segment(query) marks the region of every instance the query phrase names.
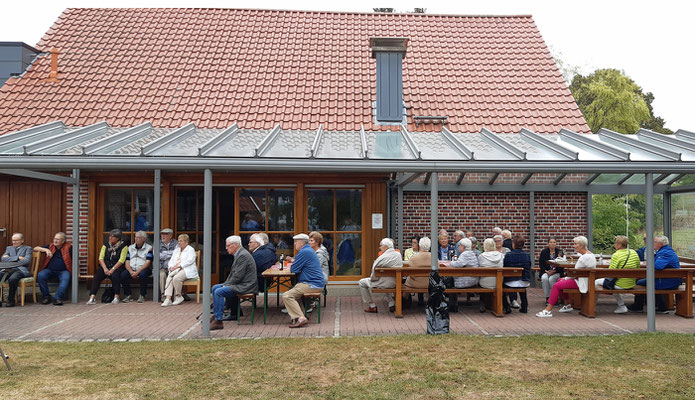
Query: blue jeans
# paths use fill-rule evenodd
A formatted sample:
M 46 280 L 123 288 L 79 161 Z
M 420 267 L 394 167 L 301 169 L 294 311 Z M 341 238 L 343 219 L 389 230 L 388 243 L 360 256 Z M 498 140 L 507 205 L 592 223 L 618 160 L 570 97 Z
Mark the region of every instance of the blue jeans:
M 140 286 L 140 295 L 146 296 L 147 292 L 148 277 L 150 277 L 152 272 L 151 268 L 147 268 L 138 272 L 138 278 Z M 131 276 L 127 269 L 123 268 L 123 271 L 120 272 L 120 281 L 124 291 L 124 295 L 128 296 L 132 294 L 132 291 L 130 285 Z
M 59 271 L 55 271 L 50 269 L 43 269 L 38 273 L 37 280 L 41 291 L 44 298 L 51 298 L 48 288 L 47 282 L 49 279 L 57 277 L 59 280 L 59 286 L 54 298 L 62 300 L 66 290 L 70 282 L 71 275 L 68 270 Z
M 232 315 L 236 315 L 238 300 L 237 293 L 229 287 L 224 286 L 221 284 L 217 284 L 212 287 L 211 291 L 213 298 L 213 314 L 216 320 L 221 321 L 223 317 L 225 305 L 225 300 L 228 300 Z

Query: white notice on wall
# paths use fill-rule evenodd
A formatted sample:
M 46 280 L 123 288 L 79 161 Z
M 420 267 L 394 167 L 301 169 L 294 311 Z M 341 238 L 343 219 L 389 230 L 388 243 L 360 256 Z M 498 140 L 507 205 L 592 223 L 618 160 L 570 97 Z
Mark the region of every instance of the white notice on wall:
M 372 229 L 383 229 L 383 214 L 379 213 L 373 213 L 372 216 Z

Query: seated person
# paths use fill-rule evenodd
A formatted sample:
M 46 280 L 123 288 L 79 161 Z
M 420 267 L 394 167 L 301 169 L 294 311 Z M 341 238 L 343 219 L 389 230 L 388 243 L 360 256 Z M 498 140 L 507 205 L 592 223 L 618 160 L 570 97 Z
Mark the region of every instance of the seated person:
M 472 247 L 472 251 L 475 253 L 476 257 L 479 257 L 481 253 L 478 249 L 478 241 L 476 237 L 472 236 L 468 237 L 467 237 L 471 242 Z
M 503 246 L 507 248 L 511 251 L 513 248 L 513 243 L 512 232 L 508 230 L 503 230 L 501 234 L 504 240 L 503 241 Z
M 369 278 L 364 278 L 359 281 L 360 292 L 364 303 L 369 305 L 364 311 L 368 313 L 377 313 L 378 309 L 372 298 L 372 288 L 395 288 L 396 283 L 394 277 L 375 277 L 375 268 L 380 267 L 390 268 L 393 267 L 402 267 L 403 265 L 400 254 L 394 250 L 394 243 L 392 239 L 388 238 L 383 238 L 380 243 L 379 248 L 382 254 L 374 261 Z M 395 312 L 395 303 L 393 294 L 387 293 L 386 296 L 388 300 L 389 311 Z M 413 258 L 418 257 L 421 253 Z
M 404 261 L 408 261 L 413 256 L 419 253 L 420 249 L 419 248 L 419 243 L 420 237 L 418 236 L 413 236 L 411 239 L 411 248 L 407 249 L 404 253 Z
M 284 304 L 291 319 L 290 328 L 297 328 L 306 326 L 308 321 L 303 312 L 298 300 L 302 298 L 303 294 L 316 292 L 323 289 L 326 283 L 321 267 L 320 262 L 315 252 L 309 245 L 309 236 L 303 233 L 294 236 L 294 246 L 297 251 L 296 257 L 292 261 L 290 271 L 296 274 L 297 278 L 297 284 L 291 289 L 285 292 L 282 296 Z
M 170 228 L 161 229 L 160 236 L 159 263 L 159 290 L 161 295 L 163 295 L 168 274 L 168 264 L 178 244 L 177 241 L 173 240 L 173 230 Z
M 274 265 L 277 260 L 276 249 L 272 243 L 268 243 L 268 236 L 264 233 L 255 233 L 249 238 L 248 247 L 255 263 L 257 282 L 257 286 L 259 290 L 263 290 L 264 286 L 264 280 L 262 273 L 273 265 Z
M 467 267 L 478 267 L 479 265 L 478 258 L 472 250 L 472 244 L 469 238 L 462 238 L 458 243 L 457 247 L 460 255 L 457 260 L 451 262 L 449 266 L 458 268 Z M 453 286 L 456 288 L 469 288 L 478 285 L 479 277 L 471 277 L 465 276 L 463 277 L 455 277 L 453 280 Z
M 619 235 L 615 237 L 614 246 L 616 250 L 612 256 L 610 262 L 609 269 L 636 269 L 640 267 L 640 262 L 639 257 L 636 251 L 628 248 L 628 237 Z M 614 289 L 632 289 L 636 283 L 634 278 L 621 278 L 616 280 Z M 618 305 L 614 313 L 624 313 L 628 312 L 622 294 L 618 293 L 613 293 Z M 595 280 L 595 288 L 602 289 L 605 278 L 600 278 Z
M 489 267 L 496 268 L 503 267 L 504 255 L 496 249 L 496 242 L 491 238 L 484 239 L 483 246 L 484 252 L 479 255 L 478 259 L 480 267 Z M 484 288 L 491 289 L 496 289 L 496 277 L 481 277 L 479 281 L 479 285 Z
M 194 279 L 198 278 L 198 271 L 196 263 L 196 252 L 190 244 L 190 237 L 186 234 L 180 234 L 178 237 L 178 245 L 173 254 L 168 265 L 169 273 L 165 285 L 164 296 L 164 300 L 161 307 L 175 306 L 181 304 L 184 300 L 182 293 L 183 282 L 188 279 Z
M 560 295 L 562 295 L 566 302 L 559 312 L 569 312 L 573 311 L 572 305 L 567 303 L 567 296 L 564 292 L 565 289 L 577 289 L 582 293 L 588 293 L 588 278 L 575 278 L 565 277 L 554 284 L 551 291 L 551 295 L 548 301 L 547 307 L 535 315 L 542 318 L 547 317 L 552 317 L 552 308 L 557 302 Z M 588 250 L 588 241 L 586 237 L 582 236 L 578 236 L 573 239 L 575 250 L 581 255 L 575 264 L 575 268 L 596 268 L 596 259 L 593 253 Z
M 109 232 L 108 244 L 102 246 L 98 260 L 99 265 L 95 268 L 90 295 L 87 305 L 92 305 L 96 304 L 96 295 L 101 284 L 107 278 L 111 279 L 114 295 L 113 304 L 118 304 L 119 295 L 117 289 L 120 284 L 120 269 L 125 263 L 128 253 L 128 247 L 122 240 L 122 232 L 118 229 L 114 229 Z
M 37 281 L 40 287 L 43 298 L 42 304 L 46 305 L 53 301 L 54 305 L 63 306 L 63 297 L 70 282 L 72 269 L 72 245 L 66 241 L 66 235 L 62 232 L 58 232 L 54 237 L 52 243 L 42 247 L 40 246 L 34 247 L 33 251 L 40 251 L 46 254 L 46 258 L 43 264 L 42 269 L 38 274 Z M 59 279 L 59 286 L 54 297 L 52 298 L 48 289 L 47 280 L 56 277 Z
M 525 240 L 521 235 L 515 235 L 512 240 L 512 250 L 505 255 L 503 265 L 504 267 L 523 268 L 522 277 L 512 277 L 504 278 L 504 286 L 516 288 L 525 288 L 530 286 L 530 280 L 531 262 L 529 254 L 523 251 Z M 526 291 L 520 293 L 521 300 L 520 313 L 527 313 L 528 303 Z M 511 309 L 506 296 L 517 293 L 508 293 L 503 296 L 503 305 L 505 313 L 510 313 Z
M 445 229 L 441 229 L 438 235 L 438 260 L 451 260 L 450 254 L 455 254 L 455 249 L 453 244 L 449 243 L 449 238 L 448 233 Z
M 458 244 L 460 240 L 466 237 L 464 232 L 461 230 L 456 230 L 453 235 L 453 239 L 452 244 L 454 245 L 456 258 L 457 257 L 461 256 L 458 248 Z
M 131 278 L 138 278 L 140 295 L 139 293 L 138 303 L 143 303 L 147 292 L 148 279 L 152 274 L 153 248 L 150 244 L 146 243 L 147 237 L 147 233 L 143 231 L 138 231 L 135 235 L 135 242 L 128 247 L 128 253 L 125 264 L 125 268 L 120 271 L 120 281 L 123 288 L 125 297 L 122 302 L 128 302 L 132 301 L 132 293 L 130 283 Z M 118 293 L 118 288 L 113 292 Z
M 31 276 L 30 270 L 32 254 L 32 248 L 24 244 L 24 235 L 21 233 L 13 233 L 11 237 L 11 245 L 7 247 L 1 258 L 1 262 L 16 262 L 19 264 L 17 267 L 0 270 L 0 280 L 4 275 L 9 286 L 8 301 L 5 307 L 11 307 L 15 306 L 15 301 L 16 293 L 20 280 Z
M 563 274 L 562 268 L 556 268 L 548 264 L 547 262 L 563 256 L 564 252 L 557 247 L 557 242 L 555 238 L 550 238 L 548 242 L 548 247 L 542 250 L 539 257 L 539 268 L 541 277 L 543 292 L 544 290 L 546 305 L 549 298 L 552 287 Z
M 253 257 L 247 250 L 242 247 L 241 237 L 237 236 L 230 236 L 225 241 L 227 253 L 234 255 L 234 260 L 229 274 L 225 282 L 221 284 L 214 285 L 211 290 L 211 294 L 213 301 L 213 314 L 211 318 L 210 330 L 216 330 L 223 329 L 223 317 L 225 305 L 228 305 L 231 310 L 230 320 L 236 320 L 239 316 L 237 315 L 238 301 L 238 295 L 243 294 L 258 293 L 257 267 Z M 261 238 L 256 236 L 256 240 L 264 240 Z
M 419 240 L 418 246 L 419 245 L 420 252 L 416 255 L 410 258 L 408 267 L 431 267 L 431 254 L 430 249 L 431 245 L 431 241 L 429 237 L 424 237 Z M 408 276 L 405 282 L 405 285 L 411 288 L 429 288 L 429 277 L 416 277 Z
M 655 236 L 653 247 L 655 251 L 654 260 L 654 266 L 655 270 L 661 270 L 669 268 L 680 268 L 680 264 L 678 256 L 670 245 L 668 237 L 664 236 Z M 683 281 L 679 278 L 655 278 L 655 290 L 668 290 L 678 288 Z M 642 312 L 646 298 L 645 294 L 636 294 L 634 298 L 634 303 L 628 307 L 628 311 L 638 312 Z M 656 312 L 661 313 L 668 313 L 666 302 L 666 295 L 655 295 L 656 307 Z M 646 279 L 640 279 L 636 281 L 636 285 L 642 287 L 646 286 Z
M 645 261 L 646 259 L 646 245 L 647 241 L 646 232 L 643 236 L 643 241 L 645 245 L 641 248 L 637 250 L 636 251 L 639 257 L 640 261 Z

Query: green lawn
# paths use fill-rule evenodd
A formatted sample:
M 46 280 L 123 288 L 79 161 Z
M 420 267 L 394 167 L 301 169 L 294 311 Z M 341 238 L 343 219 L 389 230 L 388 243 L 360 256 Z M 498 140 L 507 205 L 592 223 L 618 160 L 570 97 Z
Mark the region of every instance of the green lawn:
M 515 338 L 491 338 L 453 335 L 442 336 L 411 336 L 348 338 L 233 340 L 124 343 L 65 343 L 1 342 L 0 346 L 12 356 L 13 372 L 0 371 L 0 397 L 7 399 L 50 398 L 184 399 L 193 398 L 285 398 L 292 399 L 315 398 L 597 398 L 695 398 L 693 371 L 695 355 L 695 339 L 693 335 L 662 334 L 586 337 L 527 336 Z

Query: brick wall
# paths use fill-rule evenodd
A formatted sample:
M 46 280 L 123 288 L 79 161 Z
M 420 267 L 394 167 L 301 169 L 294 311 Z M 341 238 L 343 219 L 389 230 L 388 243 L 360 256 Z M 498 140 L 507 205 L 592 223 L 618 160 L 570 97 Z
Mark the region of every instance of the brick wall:
M 88 205 L 89 203 L 88 180 L 81 180 L 79 192 L 79 229 L 78 234 L 80 245 L 79 258 L 80 274 L 87 274 L 88 262 L 88 226 L 89 212 Z M 67 185 L 66 196 L 66 233 L 69 241 L 72 241 L 73 227 L 73 185 Z M 93 209 L 93 214 L 97 211 Z
M 484 238 L 491 236 L 491 229 L 497 226 L 522 235 L 529 240 L 529 193 L 483 192 L 440 192 L 439 197 L 439 228 L 446 228 L 451 234 L 456 229 L 472 230 L 481 243 Z M 556 237 L 561 248 L 567 251 L 572 250 L 572 240 L 575 236 L 587 234 L 586 193 L 548 192 L 536 192 L 535 196 L 536 238 L 536 259 L 550 237 Z M 430 192 L 404 192 L 403 218 L 405 238 L 416 235 L 429 236 L 430 212 Z

